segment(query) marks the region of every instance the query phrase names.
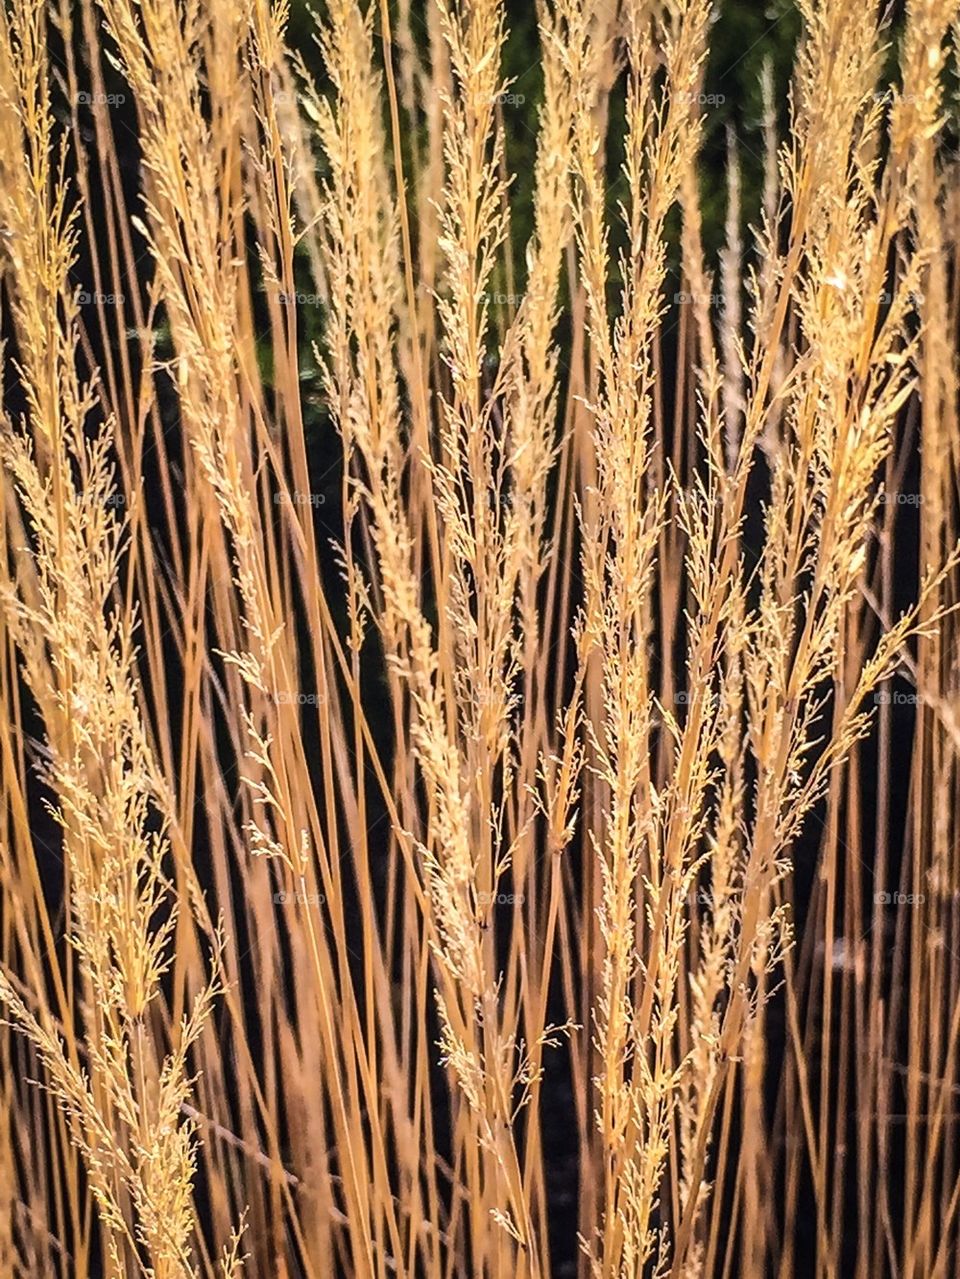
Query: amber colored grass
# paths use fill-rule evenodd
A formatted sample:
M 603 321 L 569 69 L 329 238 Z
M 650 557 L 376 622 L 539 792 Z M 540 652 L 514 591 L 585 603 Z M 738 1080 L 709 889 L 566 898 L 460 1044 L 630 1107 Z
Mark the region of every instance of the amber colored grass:
M 764 72 L 762 208 L 747 210 L 740 138 L 728 134 L 724 247 L 714 272 L 705 253 L 698 181 L 712 16 L 708 0 L 541 0 L 533 237 L 516 244 L 501 0 L 330 1 L 314 21 L 315 46 L 296 48 L 286 3 L 152 0 L 9 1 L 0 20 L 0 241 L 5 349 L 0 698 L 0 1002 L 0 1276 L 293 1279 L 539 1279 L 573 1273 L 593 1279 L 840 1276 L 948 1279 L 958 1264 L 960 1028 L 957 836 L 957 171 L 946 141 L 959 6 L 952 0 L 908 2 L 893 89 L 880 87 L 891 28 L 856 0 L 798 0 L 803 26 L 786 117 Z M 896 829 L 897 703 L 904 686 L 916 711 L 904 834 Z M 139 168 L 132 200 L 115 87 L 131 100 Z M 576 1165 L 576 1206 L 564 1202 L 552 1164 L 558 1127 Z M 614 112 L 623 111 L 622 183 L 608 191 Z

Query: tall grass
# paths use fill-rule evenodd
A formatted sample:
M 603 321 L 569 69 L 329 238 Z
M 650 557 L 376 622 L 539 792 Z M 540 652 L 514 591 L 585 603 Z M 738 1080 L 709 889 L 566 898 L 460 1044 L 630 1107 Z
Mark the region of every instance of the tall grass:
M 2 1054 L 0 1274 L 35 1277 L 486 1277 L 949 1276 L 958 1268 L 960 962 L 957 958 L 957 309 L 954 0 L 912 0 L 899 27 L 855 0 L 798 0 L 802 32 L 785 101 L 768 63 L 759 87 L 762 190 L 751 205 L 744 136 L 727 131 L 723 247 L 715 262 L 702 198 L 715 9 L 705 0 L 539 0 L 536 112 L 504 71 L 513 41 L 503 0 L 331 1 L 314 17 L 281 1 L 7 0 L 0 23 L 0 245 L 4 340 L 0 841 Z M 537 127 L 531 171 L 511 171 L 523 121 Z

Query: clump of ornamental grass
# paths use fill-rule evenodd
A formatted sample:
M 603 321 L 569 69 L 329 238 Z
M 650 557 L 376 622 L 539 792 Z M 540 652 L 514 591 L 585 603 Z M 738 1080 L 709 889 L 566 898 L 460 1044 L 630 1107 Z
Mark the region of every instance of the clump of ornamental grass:
M 5 972 L 0 978 L 0 996 L 15 1024 L 32 1042 L 42 1066 L 42 1082 L 65 1113 L 99 1211 L 105 1261 L 111 1274 L 140 1273 L 166 1279 L 197 1274 L 192 1252 L 197 1219 L 193 1194 L 196 1126 L 181 1113 L 191 1091 L 190 1056 L 220 990 L 218 976 L 206 983 L 164 1047 L 157 1016 L 178 908 L 169 884 L 166 816 L 138 706 L 135 670 L 135 611 L 119 592 L 125 523 L 115 512 L 110 421 L 94 427 L 100 406 L 93 388 L 79 379 L 78 301 L 68 279 L 76 255 L 76 219 L 59 163 L 47 82 L 44 6 L 25 3 L 4 14 L 0 30 L 3 194 L 4 262 L 25 411 L 15 419 L 5 416 L 0 446 L 4 468 L 23 513 L 25 541 L 1 588 L 5 619 L 22 655 L 24 680 L 37 705 L 46 733 L 39 771 L 62 839 L 68 941 L 78 963 L 77 1026 L 61 1026 L 38 989 L 22 995 Z M 239 1273 L 241 1261 L 235 1241 L 224 1261 L 223 1276 Z M 213 965 L 218 968 L 221 939 L 214 938 Z
M 601 395 L 593 407 L 597 461 L 596 518 L 584 531 L 587 604 L 582 625 L 592 635 L 601 672 L 602 723 L 590 727 L 596 769 L 608 796 L 594 846 L 601 860 L 603 965 L 595 1018 L 599 1064 L 597 1117 L 605 1168 L 604 1212 L 594 1264 L 597 1274 L 632 1274 L 650 1262 L 672 1274 L 696 1273 L 704 1254 L 693 1237 L 704 1206 L 706 1162 L 716 1108 L 732 1058 L 746 1052 L 769 992 L 766 981 L 789 943 L 789 921 L 774 892 L 802 823 L 824 792 L 831 771 L 867 729 L 864 701 L 891 664 L 922 613 L 915 610 L 885 634 L 844 707 L 832 707 L 824 690 L 838 668 L 841 621 L 862 572 L 874 506 L 869 484 L 890 445 L 892 426 L 913 387 L 908 315 L 913 264 L 880 325 L 875 304 L 893 236 L 903 227 L 907 207 L 897 186 L 905 156 L 896 156 L 876 198 L 871 163 L 876 126 L 877 37 L 874 18 L 842 5 L 810 5 L 791 145 L 781 164 L 791 201 L 790 247 L 757 295 L 755 355 L 743 357 L 747 391 L 742 435 L 725 430 L 719 366 L 702 313 L 699 333 L 707 339 L 699 390 L 707 478 L 675 498 L 687 540 L 688 624 L 684 723 L 657 701 L 650 666 L 654 564 L 670 494 L 656 483 L 650 460 L 653 353 L 665 268 L 664 218 L 696 153 L 695 125 L 683 105 L 695 97 L 708 19 L 705 6 L 669 6 L 657 37 L 640 7 L 629 21 L 626 174 L 631 196 L 620 315 L 608 320 L 601 186 L 587 111 L 578 115 L 576 203 L 578 238 L 599 365 Z M 749 579 L 736 551 L 744 494 L 771 407 L 768 383 L 778 343 L 770 338 L 789 296 L 807 350 L 777 408 L 786 418 L 786 444 L 775 465 L 760 558 Z M 690 976 L 693 1002 L 685 1052 L 676 1052 L 677 1028 L 687 1002 L 680 981 L 691 899 L 698 883 L 708 883 L 706 917 Z M 681 1190 L 674 1240 L 663 1229 L 658 1194 L 677 1116 L 683 1133 Z M 655 786 L 650 765 L 655 724 L 673 740 L 672 767 Z M 738 738 L 742 725 L 758 785 L 748 801 Z M 665 66 L 664 104 L 651 91 L 659 54 Z M 943 577 L 934 572 L 923 589 L 926 599 Z
M 760 86 L 764 156 L 758 227 L 750 229 L 750 120 L 728 133 L 725 219 L 717 285 L 707 259 L 700 183 L 713 11 L 706 0 L 545 0 L 536 7 L 539 77 L 505 80 L 510 38 L 502 0 L 330 0 L 311 26 L 317 48 L 296 49 L 287 4 L 85 0 L 60 6 L 64 81 L 51 78 L 41 6 L 12 0 L 0 39 L 0 248 L 11 323 L 11 406 L 4 419 L 3 621 L 11 655 L 0 669 L 0 846 L 5 1008 L 22 1035 L 0 1039 L 13 1107 L 0 1146 L 12 1209 L 0 1246 L 23 1274 L 229 1276 L 281 1279 L 550 1276 L 580 1239 L 579 1274 L 614 1279 L 801 1272 L 798 1215 L 813 1206 L 818 1270 L 836 1276 L 856 1232 L 857 1274 L 948 1275 L 955 1252 L 956 929 L 951 855 L 956 764 L 955 360 L 947 330 L 955 305 L 956 177 L 941 148 L 953 0 L 908 3 L 896 86 L 878 91 L 890 29 L 854 0 L 805 0 L 783 143 L 770 60 Z M 881 703 L 875 778 L 865 748 L 872 702 L 894 673 L 914 681 L 920 705 L 902 869 L 889 807 L 893 720 Z M 896 619 L 903 514 L 892 505 L 920 431 L 918 604 Z M 35 759 L 65 853 L 63 953 L 31 812 Z M 891 919 L 864 907 L 864 867 L 925 903 L 896 920 L 894 974 L 884 962 Z M 518 130 L 536 122 L 531 173 L 514 175 Z M 528 188 L 533 234 L 519 245 L 513 203 Z M 81 309 L 69 275 L 82 261 L 98 300 Z M 817 867 L 809 901 L 800 901 L 799 850 Z M 131 200 L 125 126 L 136 129 L 137 191 Z M 60 1109 L 18 1079 L 27 1061 Z M 53 121 L 61 105 L 74 139 L 62 151 Z M 29 704 L 44 727 L 33 743 L 21 715 Z M 855 1165 L 859 1216 L 843 1219 Z M 538 112 L 518 108 L 540 79 Z M 794 901 L 807 921 L 794 946 Z
M 490 1212 L 521 1249 L 519 1265 L 542 1273 L 514 1135 L 514 1123 L 540 1073 L 535 1061 L 552 1032 L 541 1023 L 529 1052 L 503 1020 L 488 916 L 516 847 L 504 841 L 504 824 L 516 777 L 512 733 L 520 637 L 512 610 L 519 591 L 529 617 L 538 570 L 543 484 L 553 448 L 548 425 L 556 367 L 551 335 L 565 215 L 565 151 L 570 105 L 554 49 L 544 119 L 557 150 L 543 153 L 531 293 L 504 341 L 505 354 L 492 389 L 484 390 L 492 271 L 506 231 L 499 173 L 502 142 L 495 121 L 495 105 L 505 90 L 498 69 L 503 19 L 492 4 L 440 14 L 452 70 L 439 243 L 445 263 L 436 300 L 451 391 L 441 405 L 436 456 L 417 458 L 434 493 L 439 528 L 451 557 L 436 588 L 446 605 L 436 642 L 431 634 L 412 554 L 412 531 L 403 498 L 404 445 L 393 343 L 400 296 L 397 212 L 371 159 L 382 147 L 376 79 L 362 72 L 372 58 L 370 22 L 353 3 L 334 6 L 321 38 L 328 71 L 338 91 L 333 107 L 315 101 L 322 142 L 331 167 L 324 227 L 332 319 L 326 380 L 352 478 L 348 508 L 368 511 L 377 564 L 372 591 L 358 579 L 349 544 L 343 554 L 349 598 L 364 606 L 376 595 L 376 620 L 391 670 L 411 701 L 413 749 L 431 798 L 432 829 L 418 844 L 428 896 L 431 945 L 441 978 L 437 990 L 442 1052 L 465 1100 L 474 1139 L 488 1161 L 472 1192 L 476 1256 L 483 1256 Z M 363 641 L 360 606 L 352 615 L 352 645 Z

